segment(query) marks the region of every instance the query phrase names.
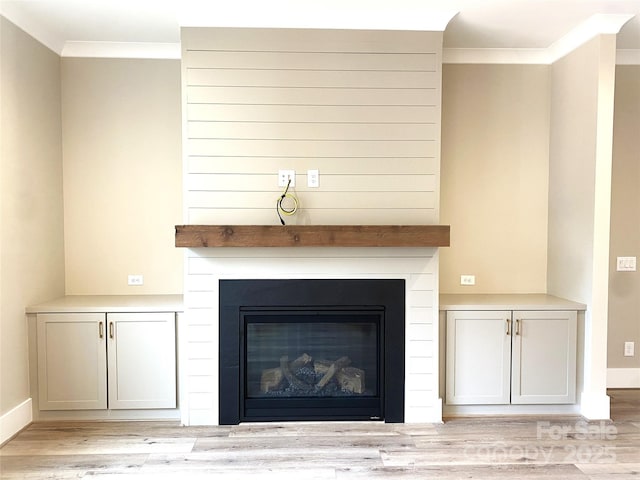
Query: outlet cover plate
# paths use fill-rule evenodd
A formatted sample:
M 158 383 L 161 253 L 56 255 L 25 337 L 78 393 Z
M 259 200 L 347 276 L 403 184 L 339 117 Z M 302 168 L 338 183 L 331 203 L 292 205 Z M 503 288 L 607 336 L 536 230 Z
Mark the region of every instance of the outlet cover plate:
M 460 284 L 463 285 L 467 286 L 471 285 L 475 285 L 475 275 L 461 275 L 460 280 Z
M 139 286 L 143 285 L 144 282 L 143 275 L 135 274 L 131 274 L 133 275 L 128 275 L 128 285 L 131 286 Z
M 286 187 L 289 179 L 291 179 L 290 187 L 295 187 L 295 170 L 278 170 L 278 187 Z

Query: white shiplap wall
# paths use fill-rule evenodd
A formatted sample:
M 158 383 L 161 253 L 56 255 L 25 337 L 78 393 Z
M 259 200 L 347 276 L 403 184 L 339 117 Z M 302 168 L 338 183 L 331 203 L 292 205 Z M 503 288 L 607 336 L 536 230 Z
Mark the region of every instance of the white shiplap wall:
M 339 248 L 283 248 L 267 249 L 227 248 L 221 249 L 204 248 L 189 250 L 186 264 L 185 321 L 180 324 L 181 377 L 183 390 L 180 401 L 182 420 L 187 425 L 218 424 L 218 287 L 220 279 L 397 278 L 406 281 L 405 404 L 405 421 L 409 423 L 438 422 L 442 420 L 442 406 L 439 398 L 438 381 L 438 286 L 438 254 L 436 249 L 404 248 L 373 248 L 361 249 Z
M 421 32 L 261 29 L 187 29 L 182 30 L 185 124 L 185 188 L 186 222 L 193 224 L 278 224 L 274 205 L 282 189 L 277 184 L 278 169 L 293 169 L 298 174 L 295 191 L 302 205 L 299 213 L 289 223 L 332 224 L 419 224 L 438 222 L 441 73 L 441 33 Z M 307 169 L 320 170 L 320 188 L 307 188 Z
M 303 207 L 291 223 L 332 224 L 438 224 L 440 127 L 441 33 L 419 32 L 231 29 L 188 29 L 182 30 L 184 134 L 185 224 L 278 224 L 274 203 L 281 192 L 277 184 L 277 169 L 295 169 L 298 175 L 296 191 Z M 434 422 L 442 419 L 438 388 L 438 250 L 430 248 L 297 248 L 293 249 L 207 248 L 186 250 L 185 285 L 185 320 L 179 326 L 182 422 L 195 426 L 218 423 L 218 281 L 227 278 L 398 278 L 406 280 L 406 336 L 405 421 L 410 422 Z M 306 188 L 306 169 L 320 169 L 320 189 Z

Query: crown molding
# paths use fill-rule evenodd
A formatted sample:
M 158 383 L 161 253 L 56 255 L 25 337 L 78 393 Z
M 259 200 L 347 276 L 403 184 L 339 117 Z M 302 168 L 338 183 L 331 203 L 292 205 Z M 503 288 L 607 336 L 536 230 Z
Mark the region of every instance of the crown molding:
M 122 42 L 66 42 L 61 53 L 61 57 L 82 57 L 115 58 L 160 59 L 181 59 L 181 48 L 180 43 L 144 43 Z
M 552 57 L 547 49 L 465 49 L 445 48 L 443 51 L 443 64 L 531 64 L 548 65 L 553 63 Z M 618 49 L 616 52 L 616 65 L 640 65 L 640 49 Z
M 549 63 L 553 63 L 560 59 L 577 48 L 598 35 L 605 34 L 617 34 L 624 25 L 636 15 L 631 14 L 595 14 L 555 42 L 548 48 L 549 56 Z
M 107 58 L 118 58 L 181 59 L 181 48 L 179 43 L 137 43 L 115 42 L 66 42 L 59 54 L 64 57 Z M 548 49 L 479 49 L 445 48 L 443 52 L 443 64 L 540 64 L 547 65 L 553 63 L 553 56 Z M 618 49 L 616 59 L 616 65 L 640 65 L 640 49 Z
M 552 64 L 585 43 L 598 35 L 608 34 L 615 35 L 635 15 L 598 14 L 591 17 L 547 48 L 531 49 L 504 48 L 482 49 L 447 48 L 443 49 L 443 63 L 448 64 Z M 640 65 L 640 50 L 617 50 L 617 64 L 630 65 Z
M 616 53 L 616 65 L 640 65 L 640 49 L 619 49 Z

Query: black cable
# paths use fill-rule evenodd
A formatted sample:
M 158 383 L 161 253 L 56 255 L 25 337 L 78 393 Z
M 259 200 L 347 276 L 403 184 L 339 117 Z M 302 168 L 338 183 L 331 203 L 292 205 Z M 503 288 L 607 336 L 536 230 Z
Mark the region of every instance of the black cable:
M 294 215 L 298 208 L 298 201 L 296 197 L 292 194 L 288 193 L 289 188 L 291 183 L 291 179 L 289 179 L 285 189 L 281 196 L 277 199 L 276 206 L 276 210 L 281 223 L 284 227 L 285 223 L 281 213 L 287 216 Z M 283 203 L 286 198 L 292 199 L 294 203 L 293 207 L 289 209 L 283 206 Z

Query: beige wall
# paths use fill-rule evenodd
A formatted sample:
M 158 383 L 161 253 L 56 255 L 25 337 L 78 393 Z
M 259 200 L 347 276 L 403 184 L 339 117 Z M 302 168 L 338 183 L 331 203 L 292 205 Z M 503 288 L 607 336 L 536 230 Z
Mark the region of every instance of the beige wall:
M 180 61 L 174 60 L 67 59 L 62 59 L 62 99 L 63 123 L 66 294 L 103 294 L 182 293 L 182 252 L 174 247 L 174 225 L 182 223 L 181 164 Z M 127 274 L 144 274 L 144 286 L 127 285 Z
M 583 392 L 581 396 L 582 414 L 590 418 L 609 418 L 609 405 L 606 390 L 606 353 L 609 265 L 609 233 L 613 124 L 615 57 L 615 35 L 599 35 L 552 65 L 551 132 L 550 136 L 548 285 L 549 293 L 587 304 L 585 320 Z
M 1 124 L 0 173 L 1 234 L 0 241 L 0 417 L 29 398 L 27 332 L 24 312 L 24 307 L 64 294 L 62 159 L 60 109 L 60 58 L 0 16 L 0 102 Z
M 640 66 L 618 66 L 616 70 L 612 189 L 610 266 L 609 271 L 609 291 L 608 368 L 640 368 L 640 306 L 640 271 L 632 272 L 616 272 L 616 256 L 640 256 Z M 636 357 L 623 357 L 624 341 L 634 341 L 636 345 Z
M 546 291 L 547 243 L 547 211 L 550 79 L 548 66 L 494 65 L 443 65 L 442 155 L 441 176 L 441 223 L 451 225 L 451 247 L 441 249 L 440 284 L 441 293 L 540 293 Z M 476 286 L 460 286 L 460 274 L 476 275 Z
M 560 291 L 567 297 L 586 302 L 591 298 L 593 278 L 594 212 L 596 161 L 596 133 L 598 125 L 599 61 L 599 44 L 597 40 L 593 40 L 553 65 L 552 113 L 550 161 L 549 258 L 549 290 Z

